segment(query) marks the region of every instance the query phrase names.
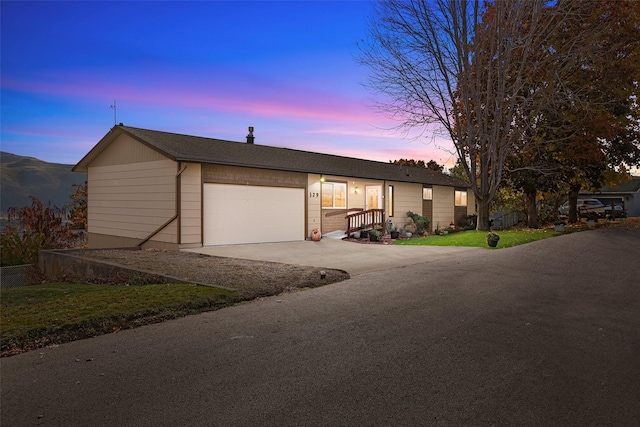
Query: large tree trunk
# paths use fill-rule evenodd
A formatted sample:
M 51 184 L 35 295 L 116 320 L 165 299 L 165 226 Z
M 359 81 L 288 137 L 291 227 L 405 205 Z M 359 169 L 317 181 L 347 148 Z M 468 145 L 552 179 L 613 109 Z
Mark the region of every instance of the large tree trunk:
M 490 229 L 489 224 L 489 209 L 490 201 L 487 199 L 478 199 L 477 202 L 478 210 L 477 215 L 477 230 L 483 230 L 487 231 Z
M 537 213 L 536 204 L 536 199 L 537 191 L 529 191 L 525 193 L 526 199 L 527 213 L 527 217 L 528 227 L 536 229 L 539 228 Z
M 579 184 L 572 184 L 570 187 L 568 202 L 569 200 L 569 206 L 568 223 L 574 223 L 578 222 L 577 202 L 578 196 L 579 191 L 581 187 Z

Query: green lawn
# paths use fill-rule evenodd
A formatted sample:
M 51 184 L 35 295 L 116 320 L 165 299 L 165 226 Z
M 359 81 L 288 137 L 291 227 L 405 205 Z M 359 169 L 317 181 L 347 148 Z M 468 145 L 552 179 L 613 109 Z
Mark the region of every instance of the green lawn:
M 1 309 L 0 337 L 2 355 L 55 343 L 59 343 L 97 335 L 195 313 L 225 307 L 239 302 L 243 299 L 237 293 L 214 288 L 189 284 L 160 284 L 135 286 L 86 284 L 47 284 L 0 291 Z
M 486 239 L 487 231 L 482 231 L 473 230 L 469 231 L 460 232 L 437 236 L 437 235 L 394 241 L 394 244 L 401 245 L 406 245 L 447 246 L 456 246 L 481 247 L 491 249 L 487 244 Z M 562 234 L 550 229 L 522 229 L 520 230 L 514 230 L 496 231 L 500 238 L 496 249 L 505 248 L 523 244 Z

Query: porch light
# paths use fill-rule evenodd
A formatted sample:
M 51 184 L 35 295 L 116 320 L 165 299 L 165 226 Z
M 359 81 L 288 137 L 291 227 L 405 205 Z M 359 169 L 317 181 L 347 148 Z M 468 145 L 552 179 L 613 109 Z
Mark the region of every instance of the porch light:
M 325 181 L 325 177 L 322 175 L 321 174 L 320 181 L 322 183 L 326 182 Z
M 360 189 L 356 186 L 354 189 L 354 193 L 357 194 L 358 194 L 359 190 Z

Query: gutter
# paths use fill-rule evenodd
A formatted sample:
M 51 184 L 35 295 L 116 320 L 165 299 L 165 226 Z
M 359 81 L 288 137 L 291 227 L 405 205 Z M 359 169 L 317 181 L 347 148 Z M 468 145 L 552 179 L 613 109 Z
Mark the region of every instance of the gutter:
M 176 175 L 175 184 L 175 211 L 174 215 L 140 242 L 137 245 L 139 248 L 175 220 L 179 218 L 179 211 L 181 199 L 180 196 L 180 178 L 182 173 L 186 170 L 187 166 L 185 163 L 184 166 L 180 169 Z M 178 244 L 180 244 L 180 227 L 178 227 Z

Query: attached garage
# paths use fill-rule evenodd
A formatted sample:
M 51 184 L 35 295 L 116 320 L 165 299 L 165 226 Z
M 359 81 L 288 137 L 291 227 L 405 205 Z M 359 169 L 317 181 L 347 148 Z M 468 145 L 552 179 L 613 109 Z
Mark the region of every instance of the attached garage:
M 298 241 L 305 239 L 305 190 L 301 188 L 292 188 L 223 184 L 203 184 L 203 242 L 204 246 L 213 245 Z

